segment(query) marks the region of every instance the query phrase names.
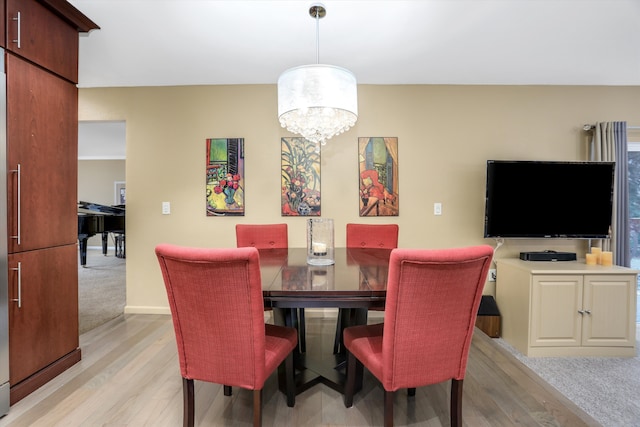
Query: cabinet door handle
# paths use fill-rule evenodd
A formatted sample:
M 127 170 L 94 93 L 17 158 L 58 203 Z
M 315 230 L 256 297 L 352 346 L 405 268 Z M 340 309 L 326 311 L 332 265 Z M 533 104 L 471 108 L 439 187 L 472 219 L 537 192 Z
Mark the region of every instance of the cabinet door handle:
M 21 308 L 21 262 L 17 262 L 17 268 L 12 268 L 13 271 L 17 271 L 17 281 L 18 285 L 17 292 L 17 299 L 12 299 L 12 301 L 14 301 L 18 303 L 18 308 Z
M 580 315 L 584 315 L 585 313 L 585 311 L 583 310 L 578 310 L 578 312 Z
M 591 310 L 587 310 L 589 309 L 585 310 L 584 309 L 584 313 L 590 315 L 591 314 Z
M 17 203 L 16 202 L 17 208 L 17 234 L 11 237 L 12 239 L 16 239 L 19 246 L 21 243 L 21 164 L 18 163 L 16 170 L 12 170 L 10 171 L 17 174 L 17 195 L 16 199 Z
M 17 23 L 17 39 L 11 40 L 15 43 L 17 43 L 17 48 L 20 49 L 21 47 L 21 12 L 18 11 L 16 17 L 11 19 L 18 22 Z

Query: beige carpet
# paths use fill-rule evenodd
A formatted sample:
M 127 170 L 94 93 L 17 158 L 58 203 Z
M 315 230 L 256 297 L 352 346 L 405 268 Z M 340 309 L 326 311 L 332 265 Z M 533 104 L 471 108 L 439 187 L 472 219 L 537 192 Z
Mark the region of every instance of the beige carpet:
M 86 266 L 82 268 L 78 262 L 79 304 L 79 333 L 82 334 L 118 316 L 123 314 L 126 300 L 125 275 L 126 260 L 115 257 L 113 249 L 109 250 L 107 256 L 102 255 L 102 249 L 88 249 Z

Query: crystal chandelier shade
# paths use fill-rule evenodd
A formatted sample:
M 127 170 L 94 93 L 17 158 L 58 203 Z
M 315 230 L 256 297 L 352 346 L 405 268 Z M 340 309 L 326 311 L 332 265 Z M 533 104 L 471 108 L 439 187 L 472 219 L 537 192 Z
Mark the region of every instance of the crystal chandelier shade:
M 357 95 L 357 82 L 355 76 L 349 71 L 341 67 L 319 64 L 307 65 L 292 68 L 283 72 L 278 80 L 278 115 L 281 126 L 293 133 L 298 134 L 310 141 L 319 144 L 325 144 L 327 140 L 348 130 L 354 125 L 358 118 Z M 316 19 L 316 31 L 318 34 L 318 23 L 320 18 L 325 16 L 326 11 L 322 5 L 317 4 L 310 7 L 309 14 Z M 317 46 L 317 57 L 319 50 Z
M 286 70 L 280 77 L 278 81 L 278 115 L 281 126 L 293 133 L 299 134 L 311 142 L 324 144 L 327 140 L 350 129 L 355 123 L 358 117 L 357 102 L 357 85 L 355 76 L 349 71 L 339 67 L 328 65 L 307 65 Z

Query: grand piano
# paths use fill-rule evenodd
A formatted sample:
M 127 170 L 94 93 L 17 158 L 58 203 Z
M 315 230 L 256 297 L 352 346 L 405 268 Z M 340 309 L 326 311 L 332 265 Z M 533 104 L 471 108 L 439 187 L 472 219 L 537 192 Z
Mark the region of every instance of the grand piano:
M 115 248 L 115 256 L 121 258 L 125 258 L 125 205 L 119 205 L 109 206 L 95 203 L 80 201 L 78 204 L 78 236 L 80 251 L 80 262 L 82 266 L 86 266 L 87 246 L 87 242 L 88 238 L 98 234 L 102 234 L 102 251 L 105 256 L 107 253 L 108 239 L 109 233 L 114 234 Z

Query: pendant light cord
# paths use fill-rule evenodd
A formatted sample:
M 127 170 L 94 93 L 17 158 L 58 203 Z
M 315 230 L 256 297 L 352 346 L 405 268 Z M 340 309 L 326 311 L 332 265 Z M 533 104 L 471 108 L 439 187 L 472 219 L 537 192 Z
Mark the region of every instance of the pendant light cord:
M 320 13 L 319 10 L 316 14 L 315 18 L 316 22 L 316 64 L 320 64 L 319 59 L 319 25 Z

